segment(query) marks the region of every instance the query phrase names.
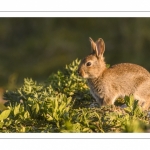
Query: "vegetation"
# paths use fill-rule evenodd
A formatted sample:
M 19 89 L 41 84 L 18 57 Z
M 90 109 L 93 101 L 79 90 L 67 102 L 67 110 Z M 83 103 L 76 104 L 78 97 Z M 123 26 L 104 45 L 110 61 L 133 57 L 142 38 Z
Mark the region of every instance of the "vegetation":
M 46 133 L 51 132 L 55 133 L 58 132 L 65 133 L 63 132 L 82 133 L 86 132 L 91 133 L 96 132 L 100 133 L 109 132 L 149 132 L 150 127 L 149 120 L 150 122 L 148 112 L 143 112 L 139 105 L 138 106 L 138 101 L 133 99 L 132 94 L 128 97 L 126 96 L 124 100 L 117 99 L 116 105 L 97 107 L 91 107 L 94 101 L 94 100 L 90 94 L 85 80 L 81 78 L 77 75 L 77 70 L 80 60 L 75 60 L 69 65 L 67 65 L 63 71 L 58 71 L 57 73 L 50 75 L 46 82 L 41 84 L 28 78 L 24 79 L 24 83 L 21 87 L 16 90 L 12 91 L 5 91 L 4 98 L 9 101 L 5 105 L 1 104 L 0 107 L 0 132 L 30 132 L 34 133 L 40 132 L 44 132 Z M 128 107 L 124 108 L 119 107 L 120 103 L 124 104 Z

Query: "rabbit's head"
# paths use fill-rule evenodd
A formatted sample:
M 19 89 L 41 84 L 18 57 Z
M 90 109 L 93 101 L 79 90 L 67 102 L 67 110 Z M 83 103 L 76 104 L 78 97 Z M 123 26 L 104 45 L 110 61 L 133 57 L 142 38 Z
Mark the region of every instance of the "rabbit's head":
M 78 69 L 78 72 L 81 77 L 89 79 L 91 78 L 95 78 L 99 77 L 106 68 L 106 63 L 105 65 L 103 54 L 105 50 L 105 44 L 102 38 L 100 38 L 95 42 L 91 39 L 93 38 L 89 38 L 89 39 L 91 43 L 91 54 L 84 58 L 81 62 Z

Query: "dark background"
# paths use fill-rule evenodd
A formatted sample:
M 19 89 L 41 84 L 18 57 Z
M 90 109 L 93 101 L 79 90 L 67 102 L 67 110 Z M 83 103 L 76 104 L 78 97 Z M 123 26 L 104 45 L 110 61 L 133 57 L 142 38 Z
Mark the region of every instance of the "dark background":
M 80 59 L 89 54 L 90 50 L 90 43 L 88 38 L 91 37 L 96 40 L 100 37 L 104 39 L 106 46 L 106 50 L 104 55 L 105 59 L 108 64 L 112 65 L 116 63 L 127 62 L 136 63 L 143 66 L 149 70 L 150 70 L 150 18 L 0 18 L 0 88 L 11 89 L 19 87 L 23 82 L 23 78 L 32 78 L 37 81 L 42 82 L 46 80 L 51 73 L 55 72 L 64 68 L 66 64 L 71 63 L 74 59 L 78 58 Z

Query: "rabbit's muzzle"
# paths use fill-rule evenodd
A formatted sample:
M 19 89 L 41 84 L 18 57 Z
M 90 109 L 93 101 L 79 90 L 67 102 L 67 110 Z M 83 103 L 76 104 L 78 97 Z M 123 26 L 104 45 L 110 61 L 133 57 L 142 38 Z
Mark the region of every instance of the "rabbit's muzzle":
M 80 68 L 79 70 L 78 68 L 78 75 L 82 77 L 83 78 L 87 78 L 87 76 L 84 70 Z
M 77 72 L 79 76 L 83 77 L 83 71 L 79 69 L 78 70 Z

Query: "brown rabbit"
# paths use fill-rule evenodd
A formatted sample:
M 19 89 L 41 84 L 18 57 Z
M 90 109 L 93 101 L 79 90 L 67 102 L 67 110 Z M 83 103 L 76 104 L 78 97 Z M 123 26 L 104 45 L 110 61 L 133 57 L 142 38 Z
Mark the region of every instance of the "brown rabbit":
M 99 105 L 107 105 L 114 104 L 115 100 L 120 97 L 128 96 L 132 93 L 136 100 L 139 100 L 139 104 L 143 107 L 144 110 L 148 110 L 150 106 L 150 73 L 144 68 L 138 65 L 129 63 L 122 63 L 111 66 L 113 67 L 107 68 L 104 59 L 103 54 L 105 50 L 105 44 L 102 38 L 100 38 L 95 42 L 90 38 L 92 53 L 83 59 L 80 64 L 78 70 L 79 75 L 87 79 L 88 85 L 90 88 L 91 93 L 96 100 Z

